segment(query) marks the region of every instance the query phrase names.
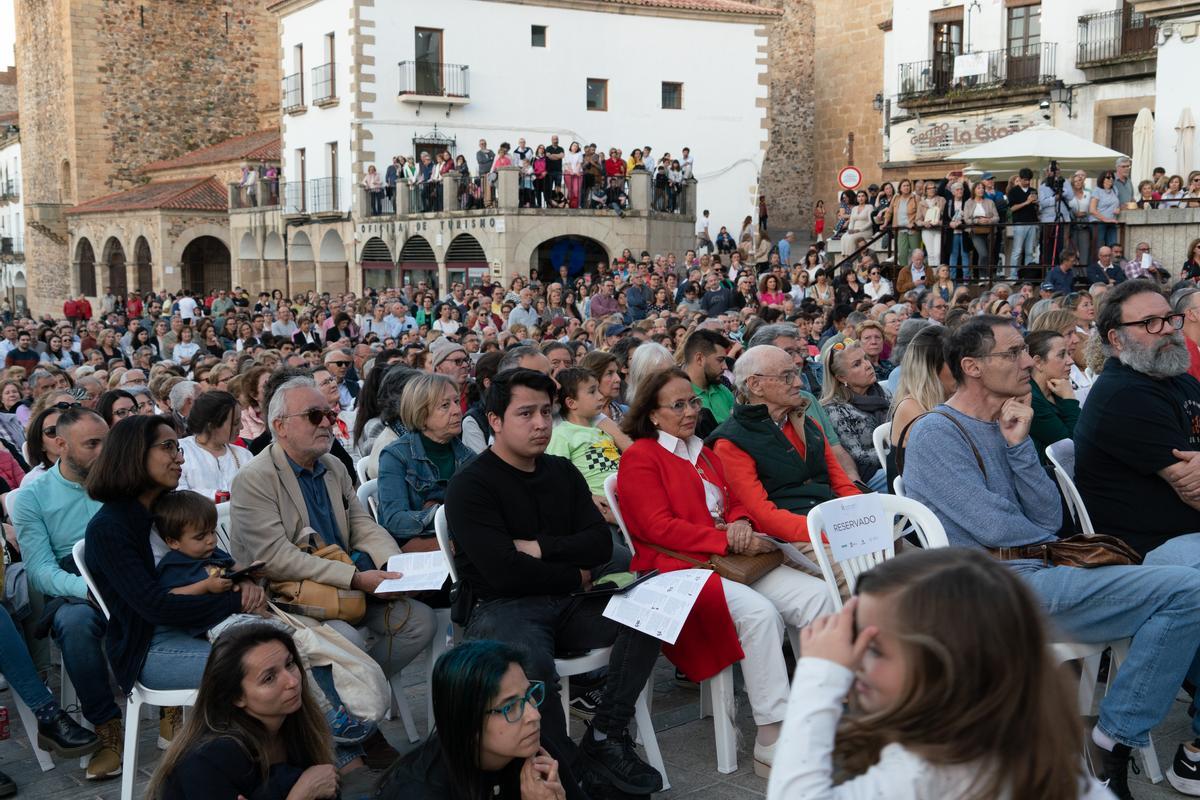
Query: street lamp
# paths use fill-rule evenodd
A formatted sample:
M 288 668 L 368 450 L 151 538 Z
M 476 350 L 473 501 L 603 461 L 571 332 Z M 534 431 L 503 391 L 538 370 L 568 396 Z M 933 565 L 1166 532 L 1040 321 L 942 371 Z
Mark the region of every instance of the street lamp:
M 874 96 L 872 104 L 875 111 L 880 112 L 884 109 L 884 97 L 882 93 L 878 93 Z
M 1060 78 L 1050 85 L 1049 90 L 1050 101 L 1066 107 L 1068 118 L 1073 118 L 1073 89 L 1065 84 Z

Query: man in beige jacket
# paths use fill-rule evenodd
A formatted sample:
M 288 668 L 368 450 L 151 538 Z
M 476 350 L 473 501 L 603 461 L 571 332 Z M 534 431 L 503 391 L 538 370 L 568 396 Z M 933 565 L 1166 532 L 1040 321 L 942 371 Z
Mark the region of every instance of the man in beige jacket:
M 401 669 L 430 644 L 437 623 L 430 607 L 402 595 L 373 593 L 382 580 L 401 576 L 384 571 L 388 558 L 401 552 L 392 536 L 374 521 L 357 499 L 350 477 L 341 461 L 329 454 L 336 415 L 311 378 L 299 377 L 285 382 L 271 398 L 267 422 L 275 440 L 237 473 L 231 488 L 231 549 L 239 563 L 266 562 L 265 575 L 272 580 L 310 580 L 367 593 L 367 613 L 363 623 L 376 638 L 368 651 L 389 675 Z M 310 556 L 299 549 L 315 531 L 325 544 L 338 543 L 356 561 L 356 566 Z

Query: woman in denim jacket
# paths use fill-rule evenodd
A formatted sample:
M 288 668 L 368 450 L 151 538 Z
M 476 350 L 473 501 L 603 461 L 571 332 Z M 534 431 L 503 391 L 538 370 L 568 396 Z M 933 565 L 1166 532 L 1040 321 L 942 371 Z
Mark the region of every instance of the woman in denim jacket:
M 406 384 L 400 404 L 400 418 L 406 431 L 383 450 L 379 459 L 379 496 L 378 522 L 392 534 L 404 552 L 420 552 L 436 550 L 438 545 L 434 535 L 434 517 L 445 496 L 445 490 L 451 477 L 476 455 L 460 442 L 462 419 L 457 383 L 443 374 L 426 374 L 415 378 Z

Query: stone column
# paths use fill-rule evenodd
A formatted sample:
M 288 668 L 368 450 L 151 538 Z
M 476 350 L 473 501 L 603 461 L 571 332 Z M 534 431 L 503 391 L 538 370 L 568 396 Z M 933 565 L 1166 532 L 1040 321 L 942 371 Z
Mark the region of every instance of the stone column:
M 651 177 L 649 172 L 645 170 L 634 170 L 629 173 L 630 193 L 630 211 L 649 211 L 651 206 L 651 196 L 650 192 L 651 182 Z
M 443 211 L 455 211 L 459 210 L 458 199 L 458 195 L 460 183 L 460 179 L 459 175 L 455 170 L 443 176 L 441 181 L 443 206 Z
M 498 169 L 497 194 L 497 207 L 502 210 L 514 210 L 519 208 L 519 186 L 520 168 L 513 166 L 508 167 L 502 167 Z
M 444 260 L 438 262 L 437 277 L 438 286 L 436 290 L 439 296 L 440 296 L 449 290 L 448 265 Z
M 685 180 L 684 193 L 684 203 L 682 208 L 683 216 L 688 217 L 694 220 L 700 216 L 700 211 L 697 207 L 697 181 L 693 178 Z
M 411 192 L 411 187 L 408 181 L 402 180 L 398 180 L 396 186 L 396 193 L 395 202 L 397 215 L 402 216 L 412 213 Z

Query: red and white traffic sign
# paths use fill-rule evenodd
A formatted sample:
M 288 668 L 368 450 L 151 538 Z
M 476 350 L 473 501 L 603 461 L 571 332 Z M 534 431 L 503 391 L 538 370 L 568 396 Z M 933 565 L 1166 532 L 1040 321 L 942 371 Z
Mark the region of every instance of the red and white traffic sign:
M 857 167 L 851 166 L 846 166 L 839 171 L 838 176 L 838 180 L 839 184 L 843 189 L 850 190 L 856 189 L 861 183 L 862 179 L 862 173 Z

